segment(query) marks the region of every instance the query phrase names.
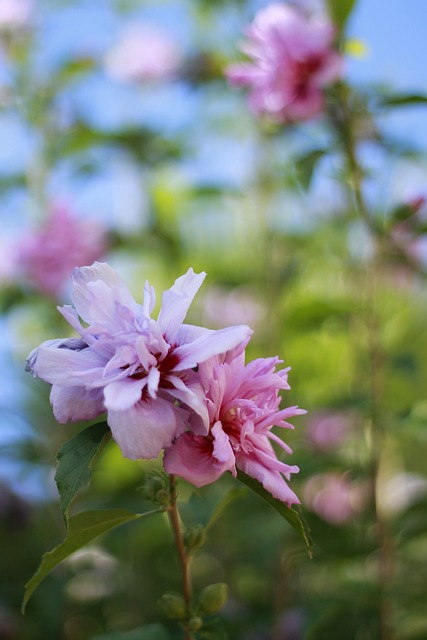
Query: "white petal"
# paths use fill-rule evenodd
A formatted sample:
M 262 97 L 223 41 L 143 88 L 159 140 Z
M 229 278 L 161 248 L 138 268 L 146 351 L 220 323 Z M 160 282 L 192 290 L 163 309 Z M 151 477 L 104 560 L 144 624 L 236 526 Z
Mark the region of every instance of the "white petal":
M 167 341 L 171 342 L 186 316 L 189 307 L 194 297 L 202 283 L 206 275 L 204 272 L 197 274 L 190 268 L 187 273 L 177 279 L 172 287 L 163 293 L 162 300 L 162 306 L 158 318 L 158 322 Z

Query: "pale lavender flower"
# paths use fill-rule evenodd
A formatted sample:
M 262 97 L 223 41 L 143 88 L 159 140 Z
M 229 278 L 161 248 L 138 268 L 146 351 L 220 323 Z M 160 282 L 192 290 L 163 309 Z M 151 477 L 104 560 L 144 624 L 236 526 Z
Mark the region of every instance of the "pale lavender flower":
M 191 268 L 162 296 L 162 304 L 157 321 L 150 317 L 156 301 L 154 289 L 146 282 L 143 305 L 137 303 L 120 277 L 107 263 L 95 263 L 91 266 L 74 270 L 72 299 L 75 308 L 66 305 L 58 310 L 79 334 L 79 338 L 46 341 L 30 354 L 27 369 L 35 375 L 52 384 L 51 401 L 55 416 L 59 422 L 91 419 L 106 411 L 109 426 L 124 456 L 134 459 L 155 457 L 186 429 L 191 417 L 193 430 L 204 435 L 208 434 L 209 418 L 203 388 L 194 369 L 205 360 L 234 347 L 250 335 L 249 327 L 242 325 L 214 331 L 201 327 L 183 324 L 188 309 L 205 276 L 204 272 L 196 275 Z M 83 327 L 79 316 L 88 325 Z
M 258 13 L 254 21 L 246 31 L 248 39 L 241 48 L 253 61 L 246 63 L 238 63 L 230 65 L 226 72 L 229 79 L 235 86 L 248 86 L 251 90 L 249 101 L 250 106 L 257 115 L 266 114 L 279 122 L 300 121 L 309 119 L 320 113 L 324 106 L 323 89 L 338 79 L 342 70 L 342 58 L 332 47 L 335 34 L 333 25 L 324 17 L 315 16 L 309 17 L 295 8 L 281 3 L 273 3 Z
M 74 267 L 90 263 L 99 258 L 104 254 L 106 247 L 106 233 L 104 228 L 94 220 L 80 219 L 71 213 L 69 209 L 63 206 L 56 206 L 46 220 L 43 226 L 28 233 L 16 243 L 14 250 L 16 254 L 16 278 L 27 283 L 44 294 L 56 297 L 60 295 Z
M 105 55 L 105 69 L 113 78 L 123 81 L 141 81 L 157 79 L 164 79 L 172 76 L 181 63 L 181 53 L 177 45 L 167 34 L 150 24 L 135 24 L 130 26 L 122 33 L 121 37 L 111 50 Z
M 276 498 L 290 505 L 299 503 L 297 496 L 287 485 L 290 475 L 298 471 L 298 467 L 288 465 L 278 459 L 271 443 L 274 442 L 289 454 L 292 450 L 271 430 L 273 426 L 293 428 L 286 419 L 306 412 L 297 407 L 279 408 L 280 401 L 279 390 L 290 389 L 287 380 L 288 368 L 275 372 L 276 367 L 281 361 L 277 358 L 257 359 L 245 365 L 244 342 L 235 350 L 222 357 L 214 357 L 199 365 L 198 373 L 207 398 L 210 428 L 208 435 L 199 435 L 191 431 L 184 432 L 164 453 L 164 466 L 167 472 L 177 474 L 198 487 L 214 482 L 227 470 L 236 476 L 236 467 L 256 479 Z

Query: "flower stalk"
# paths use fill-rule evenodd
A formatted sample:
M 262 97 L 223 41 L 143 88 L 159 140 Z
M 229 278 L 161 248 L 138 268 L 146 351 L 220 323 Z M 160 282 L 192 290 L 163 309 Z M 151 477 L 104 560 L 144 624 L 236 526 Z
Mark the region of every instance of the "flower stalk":
M 183 595 L 188 616 L 191 606 L 192 590 L 191 579 L 189 571 L 189 564 L 190 558 L 187 553 L 182 532 L 177 504 L 177 497 L 176 478 L 174 474 L 169 474 L 170 503 L 167 510 L 170 524 L 174 537 L 182 574 L 182 581 Z M 184 636 L 184 640 L 193 640 L 193 635 L 183 621 Z

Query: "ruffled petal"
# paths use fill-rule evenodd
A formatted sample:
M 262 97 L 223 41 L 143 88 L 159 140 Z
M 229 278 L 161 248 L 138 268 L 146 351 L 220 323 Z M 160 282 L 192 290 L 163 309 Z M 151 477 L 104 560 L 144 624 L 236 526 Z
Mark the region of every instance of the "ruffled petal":
M 259 481 L 268 492 L 275 498 L 291 506 L 293 504 L 301 504 L 296 495 L 288 486 L 285 480 L 279 472 L 265 467 L 254 457 L 241 454 L 237 454 L 236 459 L 237 467 L 245 473 Z
M 126 308 L 136 314 L 139 307 L 131 295 L 127 287 L 115 270 L 106 263 L 96 262 L 89 267 L 75 268 L 73 274 L 73 287 L 72 300 L 81 318 L 89 324 L 99 324 L 114 331 L 123 314 L 116 314 L 117 307 Z
M 192 301 L 203 281 L 206 275 L 204 272 L 197 274 L 190 268 L 187 273 L 177 279 L 172 287 L 163 293 L 162 300 L 162 306 L 158 318 L 158 322 L 167 341 L 171 342 L 182 323 L 187 313 L 189 307 Z
M 43 343 L 31 353 L 27 362 L 28 369 L 36 376 L 52 384 L 57 384 L 65 387 L 86 386 L 86 383 L 90 383 L 102 378 L 104 367 L 106 363 L 105 359 L 96 353 L 90 348 L 85 348 L 81 350 L 74 350 L 63 346 L 66 340 L 51 340 Z
M 90 420 L 104 413 L 105 411 L 102 391 L 97 389 L 92 390 L 88 390 L 82 387 L 63 387 L 53 384 L 50 396 L 50 400 L 55 418 L 59 423 L 76 422 L 82 420 Z
M 188 412 L 168 401 L 158 397 L 154 400 L 150 399 L 138 402 L 129 409 L 124 411 L 108 410 L 108 423 L 111 428 L 113 436 L 125 457 L 132 459 L 139 459 L 156 458 L 163 448 L 170 446 L 173 440 L 183 432 L 188 416 Z
M 215 481 L 226 471 L 234 468 L 234 456 L 230 444 L 227 457 L 226 452 L 226 447 L 222 441 L 217 447 L 222 459 L 220 460 L 215 457 L 215 444 L 212 439 L 204 436 L 197 436 L 187 431 L 170 447 L 166 449 L 163 461 L 164 468 L 168 473 L 175 474 L 183 478 L 195 486 L 200 487 Z
M 231 327 L 215 331 L 211 331 L 201 336 L 192 342 L 178 347 L 174 351 L 174 356 L 178 359 L 178 363 L 174 366 L 173 370 L 179 371 L 196 367 L 200 363 L 215 355 L 221 354 L 236 347 L 240 343 L 244 341 L 253 332 L 247 325 L 237 325 Z
M 143 388 L 147 383 L 147 379 L 145 378 L 135 380 L 128 378 L 112 382 L 104 388 L 104 393 L 105 405 L 108 410 L 123 411 L 130 409 L 134 405 L 141 399 L 141 393 Z

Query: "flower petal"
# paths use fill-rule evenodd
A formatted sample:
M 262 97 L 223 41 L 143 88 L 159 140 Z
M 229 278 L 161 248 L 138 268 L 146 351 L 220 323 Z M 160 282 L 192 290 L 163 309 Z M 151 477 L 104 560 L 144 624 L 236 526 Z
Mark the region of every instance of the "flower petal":
M 168 401 L 159 397 L 154 400 L 150 398 L 139 402 L 126 411 L 108 410 L 108 423 L 111 428 L 113 436 L 125 457 L 132 459 L 147 458 L 156 458 L 163 448 L 170 446 L 175 437 L 179 436 L 184 430 L 188 414 L 187 412 Z
M 134 405 L 141 399 L 141 393 L 143 388 L 147 383 L 147 379 L 145 378 L 133 380 L 134 379 L 126 378 L 125 379 L 112 382 L 104 387 L 104 393 L 105 405 L 108 410 L 123 411 L 130 409 Z
M 288 486 L 285 480 L 279 472 L 269 469 L 263 465 L 254 457 L 242 454 L 237 454 L 236 459 L 237 467 L 245 473 L 259 481 L 268 492 L 275 498 L 291 506 L 293 504 L 301 504 L 296 495 Z
M 49 340 L 42 344 L 30 354 L 27 366 L 33 374 L 52 384 L 57 384 L 66 387 L 84 386 L 88 383 L 101 379 L 106 362 L 105 359 L 96 353 L 90 348 L 79 350 L 68 349 L 63 346 L 66 340 Z
M 221 461 L 215 457 L 215 444 L 210 438 L 203 436 L 197 436 L 187 431 L 170 447 L 166 448 L 163 462 L 164 468 L 169 473 L 175 474 L 183 478 L 195 486 L 200 487 L 215 481 L 226 471 L 234 468 L 234 455 L 229 442 L 228 455 L 224 455 L 227 448 L 222 441 L 217 448 L 221 453 Z
M 62 387 L 58 385 L 53 385 L 50 396 L 50 400 L 56 420 L 60 423 L 74 422 L 82 420 L 90 420 L 102 414 L 105 410 L 102 391 L 97 389 L 89 390 L 79 386 L 71 387 Z
M 234 348 L 251 334 L 252 330 L 247 325 L 237 325 L 231 327 L 215 331 L 211 331 L 201 336 L 192 342 L 178 347 L 174 351 L 174 355 L 179 361 L 173 370 L 178 371 L 195 367 L 200 363 L 215 355 L 223 353 Z
M 158 322 L 167 341 L 171 342 L 184 319 L 191 303 L 206 275 L 204 272 L 197 274 L 190 268 L 187 273 L 177 279 L 172 287 L 163 293 L 162 298 L 162 306 L 158 318 Z
M 79 314 L 87 324 L 100 324 L 112 329 L 117 328 L 117 322 L 123 319 L 119 316 L 117 319 L 116 310 L 118 306 L 128 309 L 132 312 L 136 313 L 139 307 L 131 295 L 127 287 L 115 270 L 106 263 L 96 262 L 88 267 L 76 268 L 73 272 L 73 287 L 72 300 Z

